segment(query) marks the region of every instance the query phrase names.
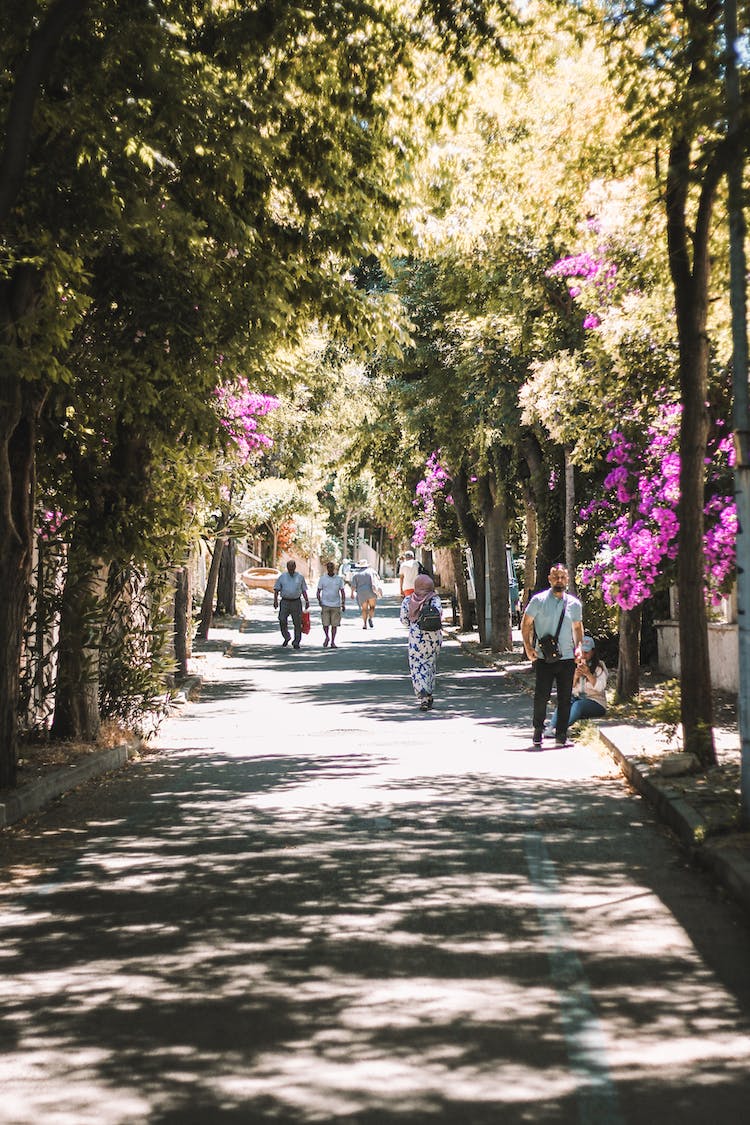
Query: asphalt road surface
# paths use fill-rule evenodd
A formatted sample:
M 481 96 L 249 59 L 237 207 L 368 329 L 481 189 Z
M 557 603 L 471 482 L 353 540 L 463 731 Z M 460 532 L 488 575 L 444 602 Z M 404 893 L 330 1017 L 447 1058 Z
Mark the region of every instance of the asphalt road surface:
M 0 905 L 0 1121 L 23 1125 L 131 1125 L 135 1123 L 351 1123 L 355 1125 L 671 1125 L 722 1125 L 747 1120 L 749 1087 L 750 931 L 747 920 L 696 871 L 606 759 L 589 747 L 530 751 L 530 699 L 512 678 L 474 663 L 452 642 L 443 647 L 434 711 L 418 713 L 406 670 L 405 635 L 393 597 L 380 604 L 374 630 L 364 630 L 350 609 L 336 651 L 322 650 L 318 611 L 300 652 L 282 648 L 270 601 L 256 609 L 253 632 L 233 634 L 233 647 L 198 700 L 163 726 L 157 752 L 108 780 L 93 783 L 4 835 Z

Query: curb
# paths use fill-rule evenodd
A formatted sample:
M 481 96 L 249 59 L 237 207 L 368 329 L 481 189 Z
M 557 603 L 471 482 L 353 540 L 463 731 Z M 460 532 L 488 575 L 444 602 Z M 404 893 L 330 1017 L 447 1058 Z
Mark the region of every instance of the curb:
M 699 849 L 697 857 L 700 863 L 714 874 L 721 883 L 750 915 L 750 862 L 738 844 L 730 839 L 724 841 L 720 840 L 709 841 Z
M 24 785 L 0 802 L 0 829 L 30 814 L 37 812 L 54 799 L 96 777 L 122 768 L 138 752 L 140 741 L 129 744 L 124 744 L 87 755 L 82 761 L 53 772 L 38 780 Z
M 673 830 L 692 861 L 715 876 L 718 881 L 746 911 L 750 914 L 750 861 L 747 856 L 747 837 L 740 834 L 706 837 L 708 825 L 704 817 L 685 800 L 671 795 L 652 782 L 649 778 L 616 744 L 603 729 L 599 728 L 598 737 L 635 790 L 643 796 L 655 810 L 659 818 Z
M 141 739 L 91 753 L 75 764 L 60 768 L 35 781 L 30 782 L 8 793 L 0 802 L 0 830 L 30 814 L 36 813 L 58 797 L 97 777 L 120 769 L 139 753 L 142 743 Z M 179 689 L 184 695 L 183 703 L 197 700 L 203 685 L 203 676 L 191 675 L 180 683 Z
M 661 818 L 677 835 L 684 847 L 693 852 L 699 850 L 701 835 L 706 831 L 706 822 L 702 816 L 685 801 L 679 798 L 673 799 L 659 787 L 653 784 L 648 777 L 638 767 L 616 744 L 608 735 L 605 730 L 600 727 L 597 732 L 600 741 L 610 753 L 631 785 L 653 806 Z
M 691 860 L 714 876 L 717 881 L 746 912 L 750 913 L 750 834 L 733 832 L 726 835 L 708 835 L 708 822 L 687 800 L 654 783 L 647 772 L 639 768 L 639 764 L 627 755 L 602 725 L 596 731 L 601 744 L 611 756 L 628 782 L 653 808 L 658 818 L 672 830 Z M 505 664 L 488 653 L 477 651 L 462 641 L 456 632 L 448 634 L 466 653 L 487 666 L 495 667 L 512 677 L 525 692 L 530 693 L 530 687 L 514 663 Z

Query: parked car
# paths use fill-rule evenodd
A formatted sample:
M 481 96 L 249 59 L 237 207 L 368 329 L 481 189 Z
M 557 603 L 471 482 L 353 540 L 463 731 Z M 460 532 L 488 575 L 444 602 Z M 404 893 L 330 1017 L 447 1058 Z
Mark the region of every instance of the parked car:
M 282 572 L 276 568 L 266 567 L 251 567 L 243 572 L 240 576 L 241 581 L 250 589 L 262 589 L 273 592 L 275 582 Z

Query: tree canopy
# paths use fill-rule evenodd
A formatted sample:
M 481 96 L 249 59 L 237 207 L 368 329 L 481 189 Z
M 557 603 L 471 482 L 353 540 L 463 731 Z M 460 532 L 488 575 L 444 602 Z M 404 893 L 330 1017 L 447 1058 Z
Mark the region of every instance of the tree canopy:
M 380 520 L 399 541 L 468 542 L 489 564 L 492 645 L 507 644 L 506 540 L 525 542 L 529 590 L 561 553 L 601 572 L 601 516 L 591 505 L 610 479 L 614 416 L 656 424 L 661 403 L 680 404 L 679 593 L 692 621 L 704 614 L 704 552 L 718 483 L 704 465 L 712 428 L 728 416 L 729 330 L 725 241 L 719 226 L 729 150 L 723 90 L 724 45 L 717 6 L 623 3 L 513 5 L 472 0 L 324 0 L 307 8 L 286 0 L 107 4 L 102 0 L 7 1 L 0 13 L 0 386 L 6 408 L 0 426 L 0 574 L 9 593 L 0 619 L 9 664 L 0 693 L 0 783 L 13 778 L 20 646 L 40 503 L 65 530 L 79 576 L 125 559 L 163 568 L 181 557 L 190 536 L 233 520 L 246 491 L 262 496 L 265 476 L 325 507 L 345 550 L 350 519 Z M 684 718 L 698 745 L 707 720 L 705 653 L 700 645 L 686 672 L 697 684 Z M 744 67 L 742 114 L 749 112 Z

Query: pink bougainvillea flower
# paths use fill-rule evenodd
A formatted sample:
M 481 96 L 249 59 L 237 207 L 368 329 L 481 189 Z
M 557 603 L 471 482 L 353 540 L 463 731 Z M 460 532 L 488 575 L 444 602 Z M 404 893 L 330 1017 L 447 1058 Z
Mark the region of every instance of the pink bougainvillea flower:
M 622 432 L 614 429 L 610 435 L 611 447 L 605 459 L 615 466 L 605 477 L 604 487 L 609 496 L 594 501 L 580 513 L 583 520 L 589 519 L 601 510 L 619 511 L 600 536 L 600 557 L 583 572 L 584 585 L 600 581 L 605 602 L 630 610 L 650 597 L 668 562 L 676 558 L 679 548 L 679 523 L 677 512 L 680 496 L 680 458 L 678 449 L 681 404 L 663 404 L 652 423 L 643 427 L 643 448 L 625 439 Z M 707 479 L 714 491 L 704 508 L 704 544 L 707 598 L 716 604 L 732 578 L 735 562 L 737 523 L 736 507 L 728 489 L 727 472 L 731 467 L 733 444 L 731 438 L 719 436 L 709 444 Z M 723 422 L 716 426 L 718 436 L 726 428 Z

